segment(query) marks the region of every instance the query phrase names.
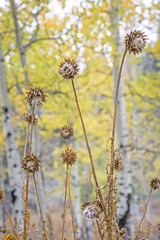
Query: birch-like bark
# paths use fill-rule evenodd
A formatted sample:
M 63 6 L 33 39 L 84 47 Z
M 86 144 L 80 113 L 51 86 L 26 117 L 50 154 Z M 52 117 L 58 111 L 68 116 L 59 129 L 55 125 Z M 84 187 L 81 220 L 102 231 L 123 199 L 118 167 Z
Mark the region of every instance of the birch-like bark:
M 83 179 L 84 179 L 88 180 L 85 182 L 87 182 L 85 186 L 84 184 L 83 190 L 84 189 L 83 201 L 84 203 L 88 201 L 89 200 L 89 196 L 90 192 L 89 190 L 90 186 L 88 182 L 89 172 L 89 165 L 87 164 L 83 164 Z M 85 226 L 84 237 L 83 235 L 84 240 L 92 240 L 93 238 L 93 230 L 92 221 L 85 219 L 84 218 L 85 222 Z
M 146 181 L 144 170 L 144 164 L 143 159 L 141 155 L 141 150 L 140 152 L 139 147 L 141 143 L 141 131 L 140 129 L 138 120 L 139 118 L 136 105 L 134 98 L 134 96 L 133 95 L 131 100 L 132 102 L 134 107 L 132 113 L 133 119 L 136 119 L 136 126 L 135 124 L 136 132 L 138 133 L 136 137 L 136 145 L 135 147 L 137 148 L 136 155 L 137 156 L 132 164 L 133 166 L 133 177 L 135 181 L 134 182 L 135 189 L 139 189 L 139 186 L 140 182 L 137 177 L 137 176 L 139 172 L 139 177 L 141 177 L 141 185 L 143 186 L 144 196 L 143 194 L 143 199 L 145 199 L 148 197 L 149 193 L 149 188 L 147 188 L 148 185 Z M 138 198 L 138 202 L 135 201 L 137 213 L 137 217 L 138 216 L 136 220 L 139 220 L 140 222 L 141 216 L 140 201 L 140 199 L 141 201 L 139 192 L 136 192 L 135 197 L 137 201 Z M 146 216 L 147 221 L 150 222 L 150 208 L 151 200 L 150 200 Z
M 7 159 L 9 170 L 9 177 L 10 189 L 11 201 L 14 219 L 17 224 L 23 215 L 23 210 L 21 194 L 22 178 L 22 174 L 20 160 L 20 154 L 18 148 L 16 144 L 11 117 L 11 111 L 9 98 L 8 93 L 8 91 L 6 73 L 3 54 L 2 52 L 1 39 L 0 40 L 0 94 L 1 98 L 2 116 L 2 122 L 4 137 L 5 138 L 6 150 Z
M 118 177 L 118 204 L 119 208 L 118 210 L 119 226 L 122 227 L 126 224 L 128 215 L 130 214 L 131 195 L 132 191 L 131 180 L 131 176 L 130 159 L 129 152 L 126 147 L 127 145 L 128 147 L 128 134 L 127 123 L 126 104 L 125 99 L 124 84 L 125 82 L 124 77 L 121 77 L 119 92 L 118 105 L 117 117 L 116 126 L 116 132 L 117 146 L 120 151 L 122 154 L 122 168 L 119 172 Z M 115 92 L 117 83 L 119 68 L 119 58 L 122 53 L 122 46 L 120 42 L 119 25 L 118 27 L 119 21 L 119 17 L 120 1 L 118 0 L 114 0 L 111 4 L 111 27 L 112 39 L 115 44 L 115 50 L 113 58 L 113 65 L 114 63 L 113 72 L 113 77 L 114 95 L 115 97 Z M 130 222 L 130 232 L 132 232 L 133 226 Z
M 11 10 L 12 10 L 12 14 L 14 25 L 16 36 L 16 41 L 19 52 L 21 64 L 23 68 L 25 80 L 26 83 L 29 83 L 28 71 L 28 67 L 25 51 L 25 49 L 23 45 L 21 34 L 18 23 L 18 19 L 17 15 L 15 2 L 14 0 L 10 0 Z
M 21 34 L 18 23 L 18 19 L 17 15 L 15 2 L 14 0 L 10 0 L 10 3 L 12 11 L 12 15 L 14 23 L 15 30 L 16 36 L 16 41 L 20 57 L 21 64 L 24 69 L 24 78 L 27 84 L 28 82 L 29 84 L 28 70 L 28 66 L 25 49 L 23 45 Z M 42 173 L 40 168 L 40 170 L 36 176 L 38 180 L 38 185 L 37 185 L 40 199 L 42 210 L 45 218 L 46 211 L 45 194 L 44 182 L 42 178 Z M 34 146 L 34 154 L 40 155 L 41 144 L 40 143 L 40 135 L 38 126 L 36 127 L 34 127 L 34 131 L 33 142 L 35 143 Z
M 76 222 L 76 229 L 77 227 L 76 234 L 76 238 L 77 240 L 82 239 L 83 235 L 82 227 L 81 210 L 80 194 L 79 179 L 78 166 L 78 162 L 76 162 L 73 166 L 73 179 L 74 195 L 75 196 L 74 199 L 75 199 L 74 202 L 74 214 Z
M 82 224 L 81 207 L 80 194 L 79 177 L 78 166 L 78 162 L 76 162 L 73 166 L 73 172 L 72 170 L 73 177 L 73 181 L 74 197 L 74 213 L 76 224 L 76 229 L 77 227 L 76 234 L 76 238 L 77 240 L 82 239 L 83 235 Z M 77 148 L 76 139 L 77 138 L 75 138 L 73 143 L 75 151 L 78 152 Z
M 4 181 L 3 177 L 4 177 L 3 171 L 4 167 L 3 164 L 3 159 L 1 151 L 0 153 L 0 189 L 1 187 L 4 191 L 5 190 L 4 185 Z M 0 227 L 2 230 L 5 226 L 4 210 L 4 209 L 2 204 L 0 204 Z

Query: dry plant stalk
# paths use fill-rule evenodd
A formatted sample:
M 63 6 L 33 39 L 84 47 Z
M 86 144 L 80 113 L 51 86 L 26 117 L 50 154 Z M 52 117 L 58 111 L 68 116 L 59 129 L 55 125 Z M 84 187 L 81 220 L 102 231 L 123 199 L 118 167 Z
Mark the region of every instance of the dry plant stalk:
M 153 178 L 150 182 L 150 187 L 151 187 L 149 195 L 144 211 L 141 221 L 139 225 L 138 230 L 136 236 L 135 240 L 136 238 L 136 240 L 139 239 L 139 235 L 141 231 L 142 225 L 143 227 L 143 222 L 145 218 L 148 206 L 149 203 L 151 198 L 152 192 L 153 190 L 157 190 L 160 189 L 160 179 L 156 178 Z
M 4 197 L 4 192 L 0 187 L 0 201 L 2 202 L 7 214 L 12 227 L 13 232 L 16 236 L 18 240 L 20 240 L 20 239 L 17 232 L 15 228 L 11 217 L 9 213 L 5 203 L 4 201 L 5 195 Z
M 28 218 L 28 202 L 29 182 L 30 174 L 34 175 L 33 176 L 34 183 L 35 187 L 36 195 L 39 207 L 42 222 L 43 230 L 43 238 L 48 239 L 47 236 L 45 227 L 45 223 L 46 221 L 44 220 L 40 202 L 35 178 L 35 173 L 39 171 L 40 163 L 41 162 L 36 155 L 32 153 L 31 155 L 32 145 L 33 125 L 37 125 L 38 121 L 37 118 L 34 113 L 35 109 L 35 107 L 40 107 L 44 101 L 46 103 L 46 99 L 47 95 L 46 95 L 44 90 L 38 87 L 34 87 L 36 88 L 30 88 L 30 89 L 27 93 L 26 99 L 32 109 L 32 111 L 31 115 L 25 115 L 24 119 L 27 123 L 28 121 L 28 128 L 29 130 L 29 125 L 31 125 L 30 137 L 29 152 L 27 156 L 26 153 L 26 149 L 27 141 L 26 139 L 24 153 L 24 158 L 22 161 L 22 165 L 23 171 L 26 171 L 27 173 L 26 186 L 25 197 L 24 218 L 24 227 L 23 240 L 27 240 L 28 232 L 27 234 Z M 24 193 L 22 188 L 22 196 L 24 196 Z M 28 137 L 28 133 L 26 138 L 27 139 Z
M 28 201 L 29 185 L 29 180 L 30 174 L 29 176 L 29 171 L 27 171 L 26 189 L 24 190 L 26 190 L 25 193 L 26 193 L 25 196 L 25 200 L 24 215 L 24 240 L 27 240 L 27 215 Z M 31 154 L 32 142 L 33 127 L 34 113 L 34 107 L 33 105 L 32 112 L 32 118 L 31 127 L 30 140 L 29 151 L 29 155 Z M 22 165 L 23 169 L 23 173 L 24 171 L 25 170 L 23 166 Z M 26 156 L 23 158 L 25 159 Z M 26 155 L 25 153 L 23 154 Z M 23 195 L 23 192 L 22 193 Z
M 70 179 L 69 170 L 69 166 L 72 166 L 77 160 L 77 153 L 75 152 L 71 149 L 69 149 L 68 142 L 68 141 L 73 135 L 73 131 L 72 127 L 66 125 L 61 128 L 60 133 L 63 139 L 67 141 L 66 142 L 67 147 L 64 152 L 61 153 L 60 158 L 62 158 L 62 164 L 66 164 L 67 165 L 66 174 L 65 192 L 64 207 L 63 218 L 62 235 L 61 239 L 63 240 L 64 238 L 65 221 L 66 209 L 67 190 L 68 187 L 69 198 L 70 204 L 70 209 L 72 221 L 73 234 L 74 240 L 76 239 L 76 233 L 74 221 L 73 209 L 72 204 L 70 188 Z
M 34 187 L 35 185 L 36 195 L 37 199 L 40 212 L 41 219 L 43 228 L 43 235 L 45 240 L 48 240 L 46 232 L 45 224 L 46 222 L 44 219 L 41 206 L 38 192 L 37 185 L 35 177 L 35 173 L 33 173 Z

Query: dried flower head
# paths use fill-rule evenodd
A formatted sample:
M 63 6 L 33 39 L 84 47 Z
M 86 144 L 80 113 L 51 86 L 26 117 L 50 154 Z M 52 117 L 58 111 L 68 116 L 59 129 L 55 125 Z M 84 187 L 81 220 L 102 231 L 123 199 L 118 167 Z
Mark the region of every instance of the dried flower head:
M 45 93 L 44 89 L 40 88 L 41 87 L 37 87 L 33 88 L 29 88 L 31 89 L 27 92 L 26 91 L 27 97 L 26 95 L 27 102 L 28 102 L 30 106 L 35 107 L 40 107 L 44 101 L 45 103 L 46 101 L 47 95 Z
M 0 201 L 4 199 L 5 198 L 4 193 L 4 192 L 0 187 Z
M 75 152 L 71 149 L 67 148 L 66 150 L 65 148 L 65 151 L 61 153 L 60 158 L 62 158 L 62 164 L 66 164 L 71 166 L 76 162 L 77 158 L 77 153 Z
M 24 116 L 24 118 L 23 119 L 30 124 L 32 124 L 32 114 L 25 113 Z M 38 118 L 34 113 L 33 121 L 33 125 L 38 125 Z
M 77 62 L 75 60 L 65 59 L 64 61 L 60 63 L 59 68 L 59 72 L 62 77 L 66 79 L 72 79 L 77 75 L 79 70 Z
M 83 215 L 84 215 L 86 219 L 91 220 L 98 220 L 99 218 L 99 216 L 101 211 L 99 207 L 93 203 L 89 202 L 86 202 L 82 207 Z
M 61 128 L 60 133 L 64 140 L 65 139 L 70 139 L 73 135 L 73 128 L 69 126 L 65 125 Z
M 154 178 L 150 181 L 150 185 L 153 190 L 155 190 L 160 189 L 160 179 L 156 178 Z
M 131 31 L 128 35 L 127 33 L 124 39 L 124 44 L 127 51 L 129 51 L 130 55 L 133 52 L 135 55 L 140 53 L 142 51 L 146 44 L 148 39 L 147 37 L 148 36 L 144 34 L 144 32 L 137 30 L 133 30 L 135 31 Z
M 123 228 L 121 229 L 120 229 L 119 233 L 121 237 L 124 237 L 125 232 L 126 234 L 126 230 L 127 229 Z
M 30 155 L 30 154 L 25 157 L 21 162 L 22 164 L 22 168 L 27 171 L 31 173 L 34 173 L 39 171 L 40 163 L 41 162 L 38 158 L 37 156 L 32 153 L 32 155 Z
M 116 158 L 114 162 L 114 167 L 116 171 L 119 171 L 122 167 L 122 159 L 120 158 Z
M 99 208 L 101 211 L 102 213 L 103 209 L 103 208 L 100 200 L 98 199 L 97 199 L 92 202 L 95 206 L 99 207 Z

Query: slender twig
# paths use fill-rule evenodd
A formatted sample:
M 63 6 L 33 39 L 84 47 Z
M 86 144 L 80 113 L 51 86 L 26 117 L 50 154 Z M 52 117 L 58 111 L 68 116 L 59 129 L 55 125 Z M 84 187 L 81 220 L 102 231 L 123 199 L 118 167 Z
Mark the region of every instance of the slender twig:
M 68 179 L 68 172 L 69 166 L 67 165 L 66 175 L 66 179 L 65 192 L 64 206 L 63 217 L 63 223 L 62 232 L 62 236 L 61 240 L 63 240 L 64 236 L 64 232 L 65 222 L 66 206 L 67 191 Z
M 44 219 L 42 210 L 40 201 L 38 192 L 37 185 L 35 177 L 35 173 L 33 173 L 33 177 L 34 183 L 36 194 L 37 199 L 40 212 L 41 220 L 42 220 L 43 232 L 44 232 L 45 240 L 49 239 L 47 237 L 46 231 L 45 224 L 46 221 Z
M 137 233 L 136 238 L 137 239 L 139 232 L 140 234 L 141 227 L 143 223 L 147 210 L 149 202 L 151 198 L 152 191 L 152 187 L 150 190 L 150 193 L 146 204 L 142 218 L 140 223 L 138 229 Z
M 25 205 L 24 220 L 24 240 L 28 239 L 27 238 L 27 216 L 28 200 L 29 184 L 29 178 L 30 176 L 28 171 L 27 173 L 26 188 L 26 194 L 25 198 L 26 197 L 25 201 Z M 32 144 L 33 127 L 34 115 L 34 107 L 33 105 L 32 112 L 32 119 L 31 126 L 30 141 L 29 150 L 29 154 L 31 154 Z
M 69 194 L 70 208 L 72 220 L 72 224 L 73 230 L 74 240 L 76 239 L 76 234 L 74 220 L 73 210 L 71 198 L 70 185 L 70 178 L 69 167 L 68 169 L 68 190 Z
M 25 215 L 25 195 L 24 197 L 25 193 L 25 172 L 23 168 L 23 179 L 22 192 L 23 206 L 23 212 Z M 26 133 L 25 144 L 24 149 L 24 153 L 23 158 L 25 158 L 26 154 L 27 143 L 28 139 L 29 127 L 29 122 L 27 128 Z
M 29 153 L 30 155 L 31 153 L 32 146 L 32 142 L 33 128 L 34 114 L 34 107 L 33 105 L 32 112 L 32 118 L 31 129 L 30 140 Z
M 20 240 L 20 239 L 17 232 L 16 231 L 16 230 L 12 221 L 12 219 L 9 213 L 5 203 L 3 199 L 1 200 L 7 213 L 9 219 L 14 233 L 16 236 L 18 240 Z
M 94 178 L 94 179 L 96 186 L 96 190 L 97 192 L 102 205 L 103 210 L 106 220 L 107 218 L 107 217 L 105 205 L 103 199 L 98 183 L 95 170 L 92 156 L 90 147 L 89 146 L 87 135 L 83 119 L 77 97 L 76 90 L 75 88 L 73 79 L 71 79 L 72 83 L 73 90 L 77 107 L 81 121 L 84 134 L 87 148 L 90 160 L 91 165 Z
M 100 239 L 103 240 L 103 238 L 100 227 L 98 220 L 96 220 L 97 225 L 99 234 L 100 235 Z
M 127 52 L 127 51 L 126 49 L 123 55 L 120 67 L 118 78 L 116 89 L 115 99 L 114 110 L 113 121 L 112 134 L 111 149 L 111 171 L 113 171 L 114 155 L 114 150 L 115 134 L 116 121 L 117 115 L 118 100 L 119 88 L 120 82 L 122 69 L 124 62 L 125 57 Z
M 29 181 L 30 175 L 29 177 L 29 172 L 27 172 L 26 187 L 25 205 L 24 216 L 24 237 L 23 235 L 24 239 L 25 240 L 27 239 L 27 213 L 28 203 L 28 199 L 29 185 Z
M 112 130 L 111 147 L 111 164 L 109 176 L 109 183 L 108 200 L 108 217 L 109 223 L 107 225 L 108 231 L 108 238 L 111 240 L 112 240 L 112 215 L 113 209 L 112 200 L 113 182 L 114 163 L 115 152 L 114 148 L 115 138 L 115 134 L 116 120 L 117 116 L 118 100 L 119 88 L 121 76 L 122 69 L 123 67 L 124 61 L 127 51 L 126 49 L 125 51 L 122 58 L 119 72 L 118 77 L 118 79 L 116 89 L 115 100 L 114 107 L 113 124 Z

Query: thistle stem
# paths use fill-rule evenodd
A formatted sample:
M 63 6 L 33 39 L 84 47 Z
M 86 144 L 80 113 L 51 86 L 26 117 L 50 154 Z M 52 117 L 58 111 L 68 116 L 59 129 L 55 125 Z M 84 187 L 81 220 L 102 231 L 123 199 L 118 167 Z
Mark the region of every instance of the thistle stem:
M 71 198 L 70 185 L 70 178 L 69 167 L 68 170 L 68 190 L 69 194 L 70 208 L 72 220 L 72 224 L 73 230 L 74 240 L 76 239 L 76 235 L 75 228 L 74 219 L 73 210 Z
M 26 196 L 25 202 L 24 217 L 24 240 L 28 239 L 27 238 L 27 213 L 28 203 L 28 199 L 29 185 L 29 176 L 30 178 L 29 173 L 28 171 L 27 173 L 26 188 L 26 194 L 25 198 Z
M 25 214 L 25 172 L 23 168 L 23 181 L 22 192 L 23 206 L 23 211 Z M 29 122 L 27 128 L 26 133 L 25 144 L 24 149 L 24 153 L 23 158 L 25 158 L 26 154 L 27 143 L 28 139 L 29 127 Z
M 32 146 L 32 142 L 33 128 L 34 114 L 34 107 L 33 105 L 32 112 L 32 116 L 31 129 L 30 140 L 29 153 L 30 155 L 31 153 Z
M 67 163 L 66 177 L 65 193 L 64 207 L 63 216 L 63 223 L 62 232 L 62 236 L 61 240 L 63 240 L 64 236 L 64 232 L 65 222 L 66 206 L 67 191 L 68 179 L 68 171 L 69 167 Z
M 27 225 L 26 227 L 27 223 L 27 211 L 26 213 L 28 206 L 28 200 L 29 184 L 29 172 L 27 172 L 27 176 L 26 189 L 26 194 L 25 198 L 26 197 L 25 201 L 25 205 L 24 220 L 24 240 L 28 239 L 27 238 Z M 32 112 L 32 119 L 31 126 L 30 141 L 29 150 L 29 154 L 31 154 L 32 144 L 32 139 L 33 129 L 34 113 L 34 107 L 33 105 Z M 25 152 L 24 153 L 25 155 Z
M 152 191 L 152 187 L 150 190 L 150 193 L 147 201 L 143 215 L 140 223 L 136 237 L 136 239 L 137 239 L 139 232 L 140 234 L 141 227 L 143 223 L 147 210 L 149 202 L 151 198 Z
M 18 240 L 20 240 L 20 239 L 17 232 L 16 231 L 16 230 L 12 221 L 12 219 L 9 213 L 5 203 L 3 199 L 1 200 L 3 204 L 9 219 L 14 233 L 16 236 Z
M 90 160 L 91 165 L 94 178 L 94 179 L 96 186 L 96 190 L 97 192 L 102 205 L 103 210 L 106 220 L 107 218 L 107 217 L 105 205 L 103 199 L 98 183 L 95 170 L 92 156 L 90 147 L 89 146 L 87 135 L 83 119 L 77 97 L 76 90 L 75 88 L 73 79 L 71 79 L 72 83 L 73 90 L 75 98 L 75 101 L 77 105 L 77 107 L 81 121 L 82 126 L 84 134 L 85 139 L 88 152 Z
M 112 134 L 111 149 L 111 171 L 113 171 L 114 155 L 114 148 L 115 136 L 115 132 L 116 122 L 117 116 L 118 100 L 119 88 L 121 76 L 121 74 L 124 62 L 127 51 L 126 49 L 123 55 L 120 67 L 118 78 L 116 89 L 115 99 L 114 110 L 113 121 Z
M 122 58 L 120 67 L 119 71 L 117 84 L 116 88 L 115 101 L 114 107 L 113 124 L 112 130 L 111 147 L 111 164 L 109 176 L 109 183 L 108 200 L 108 217 L 109 223 L 107 224 L 108 228 L 108 239 L 112 240 L 112 215 L 113 209 L 112 200 L 113 182 L 114 163 L 115 152 L 114 148 L 115 138 L 115 134 L 116 122 L 117 116 L 118 100 L 119 88 L 121 76 L 123 66 L 125 58 L 127 51 L 126 49 L 125 51 Z
M 103 240 L 103 238 L 100 227 L 98 220 L 96 220 L 97 225 L 99 234 L 100 235 L 100 239 Z
M 33 178 L 35 187 L 36 195 L 37 199 L 40 212 L 40 214 L 42 222 L 43 230 L 45 238 L 45 240 L 49 239 L 47 237 L 45 225 L 45 221 L 43 215 L 40 201 L 38 192 L 37 185 L 35 177 L 35 173 L 33 173 Z

